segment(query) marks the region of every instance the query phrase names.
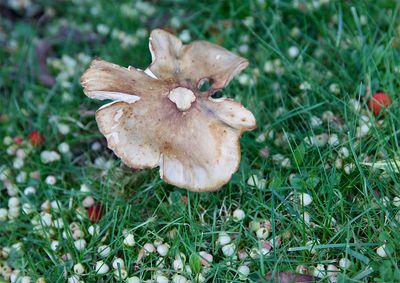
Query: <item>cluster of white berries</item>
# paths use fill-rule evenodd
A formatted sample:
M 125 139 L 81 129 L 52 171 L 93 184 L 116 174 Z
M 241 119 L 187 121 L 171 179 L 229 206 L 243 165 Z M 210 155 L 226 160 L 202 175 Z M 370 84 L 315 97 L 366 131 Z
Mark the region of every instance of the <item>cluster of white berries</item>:
M 98 225 L 92 225 L 88 227 L 87 232 L 76 222 L 66 223 L 65 219 L 56 215 L 65 209 L 62 203 L 58 201 L 45 200 L 40 206 L 41 212 L 34 214 L 31 220 L 35 232 L 42 236 L 50 239 L 49 245 L 50 249 L 56 253 L 61 253 L 64 248 L 62 243 L 57 238 L 58 233 L 65 239 L 72 237 L 74 247 L 78 253 L 84 253 L 88 248 L 88 243 L 86 237 L 86 233 L 92 236 L 100 234 L 100 229 Z M 135 276 L 128 278 L 128 273 L 125 267 L 124 261 L 120 258 L 114 258 L 111 264 L 108 262 L 109 258 L 113 253 L 110 246 L 102 243 L 107 237 L 101 239 L 99 246 L 95 247 L 97 250 L 98 260 L 92 268 L 99 277 L 109 273 L 111 269 L 116 280 L 126 280 L 126 282 L 139 282 L 139 278 Z M 176 273 L 168 280 L 168 274 L 164 274 L 158 271 L 155 274 L 156 282 L 169 282 L 172 278 L 172 282 L 189 282 L 183 273 L 190 273 L 190 267 L 186 262 L 186 256 L 182 253 L 177 252 L 172 263 L 172 267 Z M 159 239 L 151 243 L 145 243 L 142 248 L 143 256 L 154 254 L 158 254 L 160 265 L 169 256 L 170 245 Z M 227 233 L 221 233 L 218 241 L 222 248 L 223 256 L 236 258 L 236 247 Z M 83 282 L 84 275 L 91 270 L 84 263 L 78 262 L 73 265 L 73 273 L 66 278 L 69 283 L 74 283 Z M 196 275 L 197 282 L 204 282 L 205 279 L 204 274 L 210 267 L 214 257 L 208 252 L 202 251 L 199 254 L 199 259 L 203 268 L 202 272 Z M 86 184 L 82 184 L 80 191 L 83 195 L 81 206 L 87 208 L 91 207 L 95 204 L 95 200 L 91 195 L 91 188 Z M 125 230 L 123 233 L 123 243 L 125 247 L 130 248 L 136 245 L 134 234 Z M 242 209 L 238 208 L 231 212 L 232 221 L 239 222 L 244 221 L 245 213 Z M 239 266 L 237 270 L 239 278 L 245 280 L 250 271 L 248 265 L 244 264 Z M 21 210 L 20 198 L 15 197 L 11 197 L 8 202 L 9 210 L 17 209 Z M 68 252 L 60 256 L 63 261 L 72 261 L 72 256 Z M 34 187 L 27 187 L 25 191 L 27 195 L 37 192 Z M 16 278 L 17 271 L 10 271 L 8 275 Z M 22 209 L 31 210 L 30 214 L 36 210 L 25 205 Z M 8 210 L 5 208 L 6 216 L 8 220 Z M 171 238 L 176 233 L 170 232 Z M 40 282 L 46 282 L 42 277 Z
M 217 243 L 222 247 L 222 251 L 225 257 L 232 257 L 235 253 L 236 249 L 236 245 L 235 244 L 231 242 L 231 237 L 225 232 L 220 232 L 218 237 L 217 239 Z
M 48 58 L 48 64 L 51 68 L 56 70 L 57 74 L 56 79 L 60 84 L 64 90 L 70 90 L 73 86 L 72 82 L 75 75 L 78 70 L 83 71 L 83 68 L 87 66 L 91 60 L 90 56 L 84 53 L 80 52 L 76 56 L 72 57 L 68 55 L 64 54 L 61 58 Z M 61 134 L 65 134 L 69 133 L 68 127 L 64 127 L 65 124 L 61 124 L 61 125 L 57 127 Z M 63 95 L 62 98 L 65 102 L 69 102 L 71 98 Z
M 9 198 L 8 203 L 8 208 L 9 206 L 8 213 L 8 218 L 10 219 L 14 219 L 19 217 L 21 209 L 20 204 L 20 200 L 19 198 L 14 196 L 14 197 Z
M 274 60 L 269 60 L 264 63 L 263 69 L 265 73 L 269 74 L 273 74 L 273 73 L 279 76 L 283 75 L 285 71 L 284 67 L 280 59 L 272 59 Z
M 313 276 L 314 276 L 318 278 L 323 278 L 328 279 L 328 282 L 333 283 L 337 282 L 338 278 L 337 277 L 340 272 L 340 270 L 336 265 L 332 264 L 330 264 L 325 267 L 325 265 L 323 264 L 317 264 L 313 269 Z
M 252 175 L 248 178 L 247 183 L 248 186 L 254 187 L 261 190 L 265 189 L 267 182 L 265 179 L 261 179 L 256 175 Z
M 61 160 L 60 159 L 60 155 L 55 151 L 51 151 L 46 150 L 42 151 L 40 155 L 42 163 L 46 164 Z

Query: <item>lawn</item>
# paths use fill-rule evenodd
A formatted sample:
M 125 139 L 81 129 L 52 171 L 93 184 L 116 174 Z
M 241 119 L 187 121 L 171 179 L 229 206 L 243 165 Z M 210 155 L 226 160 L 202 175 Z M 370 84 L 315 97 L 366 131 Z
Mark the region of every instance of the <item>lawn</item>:
M 304 1 L 240 0 L 228 1 L 178 1 L 4 0 L 0 5 L 0 282 L 267 282 L 291 282 L 287 277 L 296 278 L 293 282 L 400 282 L 400 15 L 400 2 L 387 0 L 367 1 Z M 250 65 L 216 96 L 232 97 L 253 112 L 257 122 L 257 128 L 242 135 L 240 168 L 219 192 L 197 193 L 175 187 L 161 180 L 157 169 L 135 170 L 128 167 L 109 149 L 96 124 L 95 111 L 105 103 L 85 97 L 79 79 L 94 58 L 99 58 L 121 65 L 145 69 L 152 62 L 147 39 L 154 28 L 161 28 L 175 34 L 185 43 L 200 39 L 215 43 L 247 59 Z M 369 104 L 377 92 L 392 101 L 379 112 Z

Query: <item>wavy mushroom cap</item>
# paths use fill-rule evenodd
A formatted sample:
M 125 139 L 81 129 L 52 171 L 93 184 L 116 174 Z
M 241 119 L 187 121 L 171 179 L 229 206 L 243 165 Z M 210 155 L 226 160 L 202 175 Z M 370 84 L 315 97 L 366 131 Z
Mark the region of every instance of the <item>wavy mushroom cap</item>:
M 126 68 L 104 61 L 96 59 L 82 76 L 81 81 L 85 93 L 88 97 L 102 100 L 109 99 L 113 101 L 101 107 L 96 113 L 96 120 L 102 134 L 106 137 L 108 146 L 127 166 L 138 169 L 160 167 L 160 177 L 172 185 L 194 191 L 216 191 L 229 181 L 233 173 L 237 171 L 240 161 L 240 147 L 239 140 L 242 132 L 256 128 L 256 122 L 253 114 L 239 103 L 227 98 L 213 99 L 211 95 L 228 84 L 231 79 L 248 65 L 247 60 L 232 53 L 217 45 L 199 40 L 185 46 L 177 37 L 158 29 L 152 32 L 150 36 L 151 65 L 144 71 L 130 67 Z M 207 91 L 200 91 L 200 86 L 206 79 L 212 84 Z

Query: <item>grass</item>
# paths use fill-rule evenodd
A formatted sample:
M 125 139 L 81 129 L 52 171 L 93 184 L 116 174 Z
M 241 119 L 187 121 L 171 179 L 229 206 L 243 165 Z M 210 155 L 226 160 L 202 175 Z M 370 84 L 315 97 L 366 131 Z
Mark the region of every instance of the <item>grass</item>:
M 394 1 L 335 1 L 315 7 L 308 1 L 162 1 L 150 3 L 148 8 L 133 0 L 109 4 L 109 1 L 87 1 L 58 2 L 38 1 L 38 10 L 47 9 L 48 20 L 29 19 L 28 15 L 12 20 L 5 17 L 0 21 L 0 137 L 0 164 L 2 173 L 0 208 L 7 208 L 12 185 L 24 209 L 18 217 L 0 221 L 0 246 L 3 250 L 0 266 L 7 266 L 34 281 L 43 276 L 47 282 L 64 282 L 75 274 L 73 266 L 80 261 L 86 270 L 79 278 L 85 282 L 115 282 L 111 264 L 114 256 L 124 259 L 128 277 L 137 276 L 143 280 L 154 280 L 160 272 L 170 280 L 178 273 L 195 282 L 200 274 L 209 282 L 240 282 L 239 266 L 248 265 L 250 269 L 247 282 L 262 281 L 266 273 L 295 272 L 300 264 L 312 274 L 331 263 L 338 267 L 337 282 L 400 282 L 399 207 L 393 200 L 400 195 L 399 168 L 378 169 L 363 165 L 366 159 L 372 162 L 389 159 L 399 159 L 399 108 L 400 31 L 399 4 Z M 92 58 L 97 57 L 125 66 L 144 68 L 151 62 L 146 34 L 154 27 L 168 28 L 178 35 L 189 32 L 192 40 L 203 39 L 217 43 L 249 59 L 251 65 L 221 93 L 238 100 L 255 114 L 259 128 L 241 137 L 242 158 L 239 170 L 221 191 L 214 193 L 193 193 L 173 187 L 160 180 L 157 170 L 133 171 L 122 164 L 107 147 L 97 128 L 93 113 L 102 104 L 85 98 L 78 80 Z M 37 80 L 38 66 L 35 45 L 38 39 L 52 37 L 62 25 L 72 26 L 84 32 L 94 32 L 101 39 L 93 44 L 65 38 L 55 44 L 48 62 L 51 74 L 58 77 L 53 87 L 46 87 Z M 91 236 L 88 231 L 91 224 L 81 202 L 88 194 L 103 205 L 103 215 L 98 224 L 99 232 Z M 388 93 L 394 102 L 380 119 L 372 115 L 367 106 L 368 97 L 379 89 Z M 282 240 L 266 255 L 257 255 L 263 243 L 249 227 L 251 221 L 271 222 L 271 230 L 265 241 Z M 221 230 L 229 233 L 237 250 L 249 255 L 244 259 L 224 256 L 217 240 Z M 160 239 L 170 246 L 166 257 L 151 252 L 136 264 L 143 245 Z M 59 202 L 48 211 L 54 219 L 61 218 L 64 224 L 59 228 L 44 226 L 41 206 L 46 200 Z M 111 268 L 104 276 L 97 275 L 93 267 L 101 258 L 97 250 L 102 244 L 110 246 L 110 255 L 102 260 Z M 60 154 L 60 160 L 44 165 L 40 157 L 43 150 L 58 151 L 61 143 L 69 144 L 70 152 Z M 72 231 L 67 227 L 75 221 L 85 235 L 87 246 L 79 252 L 75 247 Z M 33 130 L 44 134 L 45 144 L 31 147 L 27 137 Z M 213 254 L 213 261 L 209 267 L 199 265 L 199 251 Z M 173 263 L 178 254 L 193 272 L 175 270 Z M 300 193 L 308 193 L 314 199 L 310 205 L 304 207 L 299 200 Z M 16 149 L 22 149 L 26 155 L 22 167 L 16 166 Z M 231 214 L 237 207 L 245 212 L 245 218 L 237 223 Z M 126 233 L 133 233 L 136 243 L 132 248 L 123 244 Z M 380 257 L 375 250 L 385 243 L 387 257 Z M 6 137 L 23 137 L 22 144 L 8 143 Z M 339 268 L 339 260 L 345 258 L 351 262 L 350 268 Z M 361 138 L 357 132 L 365 123 L 370 130 Z M 29 185 L 37 189 L 35 194 L 25 195 L 24 191 Z M 291 57 L 287 51 L 293 46 L 298 48 L 298 55 Z M 325 139 L 336 134 L 338 142 L 330 145 Z M 44 181 L 48 175 L 56 177 L 55 185 Z M 256 178 L 266 186 L 248 185 Z M 56 251 L 50 247 L 53 241 L 60 242 Z M 321 282 L 328 282 L 329 272 L 323 274 Z M 89 193 L 80 189 L 84 183 L 91 189 Z M 11 272 L 2 271 L 2 276 L 5 281 Z M 310 139 L 320 141 L 318 145 L 308 143 Z M 349 154 L 343 157 L 343 147 L 347 148 Z M 31 206 L 33 212 L 27 213 L 26 204 Z M 40 178 L 29 176 L 36 171 Z

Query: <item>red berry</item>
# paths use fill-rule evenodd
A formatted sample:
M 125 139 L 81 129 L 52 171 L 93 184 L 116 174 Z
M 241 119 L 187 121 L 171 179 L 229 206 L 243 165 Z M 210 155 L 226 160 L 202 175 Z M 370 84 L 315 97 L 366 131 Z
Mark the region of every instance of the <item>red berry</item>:
M 14 136 L 14 142 L 17 144 L 21 144 L 23 140 L 24 139 L 20 136 L 16 136 L 15 138 Z
M 39 146 L 43 145 L 45 140 L 43 135 L 40 132 L 36 131 L 32 131 L 29 135 L 28 137 L 30 141 L 31 144 L 35 146 Z
M 88 208 L 88 213 L 89 219 L 90 219 L 92 223 L 97 223 L 101 219 L 103 211 L 103 206 L 99 203 L 98 203 L 94 205 L 93 206 Z
M 391 97 L 387 94 L 383 92 L 377 92 L 369 99 L 368 104 L 368 108 L 372 111 L 375 116 L 380 116 L 381 113 L 383 109 L 389 107 L 392 103 Z

